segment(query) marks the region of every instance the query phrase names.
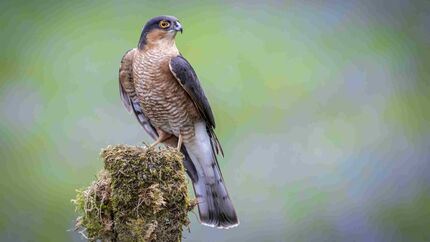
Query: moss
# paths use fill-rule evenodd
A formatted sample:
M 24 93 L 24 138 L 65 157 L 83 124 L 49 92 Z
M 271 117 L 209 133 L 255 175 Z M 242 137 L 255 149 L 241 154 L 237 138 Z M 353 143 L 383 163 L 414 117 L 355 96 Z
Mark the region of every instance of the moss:
M 123 145 L 117 145 L 108 147 L 102 150 L 101 155 L 104 161 L 104 169 L 98 175 L 96 180 L 87 189 L 77 190 L 76 199 L 72 200 L 75 204 L 77 209 L 82 215 L 77 219 L 76 228 L 91 241 L 99 240 L 106 241 L 181 241 L 183 226 L 190 224 L 186 214 L 194 207 L 194 202 L 188 198 L 186 176 L 182 162 L 183 158 L 181 153 L 172 148 L 167 148 L 160 151 L 139 147 Z

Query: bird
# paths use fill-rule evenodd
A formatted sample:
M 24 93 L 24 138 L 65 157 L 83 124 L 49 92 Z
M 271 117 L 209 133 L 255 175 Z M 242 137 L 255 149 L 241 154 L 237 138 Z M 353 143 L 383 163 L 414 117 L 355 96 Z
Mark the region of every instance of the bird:
M 149 148 L 153 147 L 161 143 L 170 146 L 176 147 L 184 156 L 184 166 L 191 181 L 197 202 L 200 223 L 211 227 L 228 229 L 239 225 L 239 220 L 225 184 L 217 159 L 217 155 L 224 155 L 221 145 L 214 131 L 215 127 L 215 119 L 208 100 L 197 76 L 192 66 L 181 54 L 176 45 L 175 39 L 178 32 L 183 32 L 183 28 L 177 17 L 165 15 L 152 18 L 143 26 L 137 47 L 127 51 L 122 58 L 119 71 L 119 89 L 122 102 L 127 110 L 133 113 L 144 130 L 155 140 Z

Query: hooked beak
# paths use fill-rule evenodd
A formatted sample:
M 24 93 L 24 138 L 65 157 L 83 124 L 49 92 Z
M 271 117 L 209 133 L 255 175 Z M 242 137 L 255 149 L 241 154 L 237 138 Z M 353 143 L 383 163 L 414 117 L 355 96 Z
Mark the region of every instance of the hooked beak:
M 180 21 L 176 21 L 175 23 L 174 30 L 178 32 L 180 31 L 182 35 L 183 30 L 182 25 L 178 22 Z

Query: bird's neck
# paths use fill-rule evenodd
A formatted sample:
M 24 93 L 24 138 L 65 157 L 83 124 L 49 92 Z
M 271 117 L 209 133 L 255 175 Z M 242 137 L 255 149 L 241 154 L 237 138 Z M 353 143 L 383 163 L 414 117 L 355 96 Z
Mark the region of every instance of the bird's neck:
M 147 42 L 142 51 L 145 52 L 150 52 L 167 53 L 178 54 L 179 52 L 178 50 L 174 39 L 162 39 L 155 41 Z
M 147 44 L 143 50 L 138 50 L 145 56 L 171 56 L 175 56 L 179 55 L 179 51 L 177 47 L 176 46 L 175 41 L 171 42 L 167 42 L 161 41 L 159 42 Z
M 159 30 L 154 30 L 147 33 L 143 32 L 139 41 L 138 47 L 142 50 L 158 48 L 156 49 L 165 49 L 176 48 L 175 40 L 176 32 L 167 32 Z
M 174 38 L 170 39 L 165 38 L 167 39 L 162 39 L 149 43 L 148 42 L 148 46 L 151 46 L 151 48 L 166 49 L 172 49 L 170 48 L 176 49 L 176 43 Z

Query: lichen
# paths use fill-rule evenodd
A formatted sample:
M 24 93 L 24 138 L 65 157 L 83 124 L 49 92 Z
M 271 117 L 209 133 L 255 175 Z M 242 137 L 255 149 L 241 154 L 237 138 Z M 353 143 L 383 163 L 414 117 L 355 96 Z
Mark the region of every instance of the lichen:
M 77 191 L 76 199 L 72 200 L 81 216 L 77 219 L 76 228 L 91 241 L 101 240 L 106 241 L 181 241 L 183 227 L 189 224 L 187 213 L 192 210 L 195 202 L 189 199 L 187 192 L 187 182 L 182 162 L 183 158 L 181 153 L 172 148 L 166 148 L 158 151 L 154 149 L 148 149 L 140 147 L 124 145 L 115 145 L 102 149 L 101 156 L 104 161 L 104 168 L 98 175 L 96 180 L 88 188 Z

